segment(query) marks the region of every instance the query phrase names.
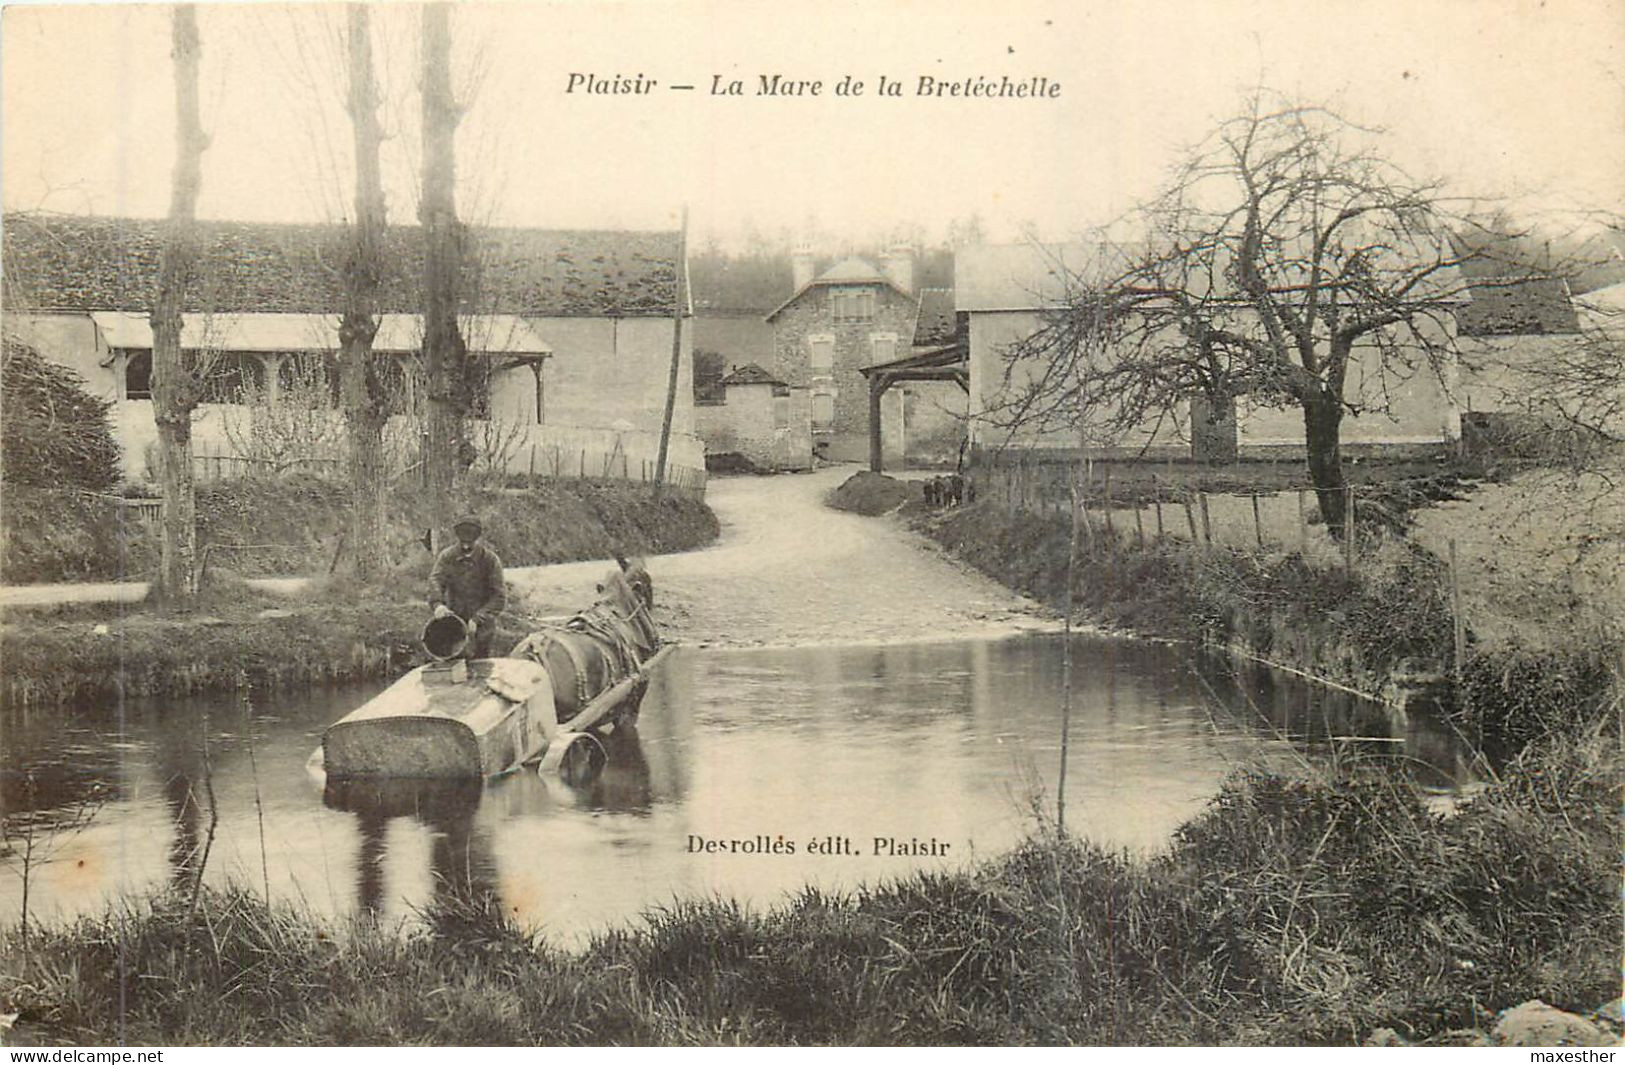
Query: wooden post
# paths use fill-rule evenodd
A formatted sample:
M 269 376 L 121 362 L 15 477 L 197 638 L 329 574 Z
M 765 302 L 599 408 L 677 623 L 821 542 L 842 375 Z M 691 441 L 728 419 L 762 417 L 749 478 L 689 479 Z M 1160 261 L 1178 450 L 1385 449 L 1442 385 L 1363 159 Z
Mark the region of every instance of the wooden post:
M 578 479 L 586 479 L 585 451 L 583 447 L 579 454 L 579 466 Z
M 886 385 L 885 376 L 877 371 L 868 381 L 869 445 L 870 471 L 880 474 L 883 470 L 883 444 L 881 420 L 882 416 L 882 400 Z
M 1165 537 L 1165 531 L 1163 511 L 1160 496 L 1160 490 L 1154 500 L 1157 534 L 1159 540 Z M 1154 483 L 1153 490 L 1158 491 L 1157 487 Z
M 1461 592 L 1456 540 L 1451 538 L 1448 546 L 1449 572 L 1451 591 L 1454 654 L 1453 661 L 1453 681 L 1458 710 L 1465 709 L 1464 672 L 1465 638 L 1465 625 L 1461 607 Z
M 1115 531 L 1112 514 L 1111 473 L 1111 466 L 1103 464 L 1104 528 L 1108 537 L 1115 538 Z
M 528 474 L 529 480 L 533 487 L 536 477 L 536 449 L 533 442 L 529 447 Z
M 1262 547 L 1264 544 L 1264 539 L 1262 529 L 1258 494 L 1254 491 L 1251 495 L 1251 502 L 1253 515 L 1255 523 L 1255 533 L 1258 546 Z
M 676 282 L 674 290 L 672 348 L 661 434 L 659 441 L 655 474 L 656 492 L 664 478 L 676 398 L 681 352 L 682 324 L 686 308 L 686 235 L 688 212 L 686 203 L 681 213 L 677 260 L 675 264 Z
M 1145 546 L 1146 542 L 1145 532 L 1143 518 L 1143 507 L 1137 504 L 1134 508 L 1138 546 L 1143 550 Z
M 1355 506 L 1355 498 L 1353 485 L 1345 485 L 1346 494 L 1344 520 L 1344 551 L 1346 567 L 1352 569 L 1354 556 Z
M 1202 522 L 1205 542 L 1210 545 L 1213 541 L 1207 493 L 1201 491 L 1198 495 L 1202 517 Z
M 1301 550 L 1303 554 L 1307 555 L 1309 539 L 1306 510 L 1306 495 L 1304 489 L 1297 489 L 1297 503 Z
M 1182 498 L 1182 504 L 1186 515 L 1193 544 L 1199 545 L 1201 541 L 1197 528 L 1190 496 L 1187 492 Z

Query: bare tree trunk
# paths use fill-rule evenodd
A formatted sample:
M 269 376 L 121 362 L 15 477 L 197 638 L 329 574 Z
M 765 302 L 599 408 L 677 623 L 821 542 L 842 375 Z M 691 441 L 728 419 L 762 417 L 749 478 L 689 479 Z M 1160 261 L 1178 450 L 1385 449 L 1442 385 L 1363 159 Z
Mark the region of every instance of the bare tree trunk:
M 1341 464 L 1340 430 L 1343 408 L 1335 397 L 1319 396 L 1303 401 L 1308 467 L 1323 519 L 1332 536 L 1342 538 L 1346 498 L 1345 481 Z
M 451 87 L 449 5 L 434 2 L 423 8 L 422 130 L 424 159 L 420 217 L 426 243 L 425 266 L 424 356 L 427 409 L 427 437 L 424 460 L 436 535 L 448 527 L 465 464 L 464 453 L 469 396 L 466 346 L 458 328 L 460 274 L 463 264 L 463 234 L 455 212 L 455 134 L 461 115 Z
M 201 184 L 201 158 L 208 142 L 201 126 L 199 104 L 199 70 L 201 49 L 194 6 L 177 6 L 172 13 L 172 44 L 177 112 L 177 154 L 172 180 L 171 204 L 160 259 L 158 292 L 150 318 L 153 337 L 152 394 L 158 441 L 158 469 L 162 496 L 160 565 L 155 589 L 161 601 L 178 607 L 191 603 L 196 597 L 196 523 L 191 440 L 191 414 L 202 396 L 196 370 L 187 364 L 180 345 L 186 290 L 197 254 L 195 230 L 196 205 Z
M 348 8 L 350 86 L 347 105 L 352 119 L 356 165 L 355 220 L 354 239 L 345 276 L 346 305 L 340 324 L 340 375 L 349 446 L 348 463 L 352 498 L 348 535 L 352 573 L 363 581 L 377 574 L 385 559 L 384 526 L 384 467 L 383 431 L 389 411 L 385 379 L 371 348 L 379 325 L 378 308 L 382 266 L 381 246 L 385 223 L 385 205 L 380 166 L 381 131 L 367 6 L 353 2 Z

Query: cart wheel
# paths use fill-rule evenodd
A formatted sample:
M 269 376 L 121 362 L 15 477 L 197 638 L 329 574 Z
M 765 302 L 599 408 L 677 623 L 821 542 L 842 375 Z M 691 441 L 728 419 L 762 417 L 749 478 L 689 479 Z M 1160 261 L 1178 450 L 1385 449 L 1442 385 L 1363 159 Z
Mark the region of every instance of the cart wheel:
M 542 774 L 556 773 L 569 786 L 582 786 L 591 782 L 602 770 L 607 761 L 607 753 L 598 738 L 589 733 L 562 733 L 553 740 L 537 770 Z

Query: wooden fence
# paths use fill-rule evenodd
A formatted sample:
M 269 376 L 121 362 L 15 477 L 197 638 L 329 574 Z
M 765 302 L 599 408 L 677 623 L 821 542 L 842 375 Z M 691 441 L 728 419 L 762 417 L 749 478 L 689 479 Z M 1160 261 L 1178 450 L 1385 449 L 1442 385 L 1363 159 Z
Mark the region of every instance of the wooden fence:
M 586 448 L 568 448 L 557 445 L 529 445 L 527 467 L 524 473 L 484 474 L 499 482 L 510 483 L 516 478 L 532 485 L 545 480 L 579 480 L 654 484 L 657 460 L 634 456 L 619 448 L 607 452 Z M 194 478 L 199 481 L 223 480 L 258 474 L 273 474 L 299 470 L 331 477 L 344 476 L 342 459 L 335 457 L 308 457 L 282 462 L 243 456 L 224 446 L 203 443 L 195 448 L 193 458 Z M 707 483 L 706 470 L 668 463 L 664 480 L 665 490 L 703 500 Z M 421 473 L 421 464 L 414 464 L 392 472 L 395 479 Z M 510 472 L 516 464 L 508 462 Z
M 1334 538 L 1321 521 L 1316 492 L 1304 486 L 1210 491 L 1191 483 L 1198 471 L 1176 467 L 1163 474 L 1149 464 L 1061 461 L 991 463 L 971 469 L 969 477 L 976 498 L 1002 505 L 1010 515 L 1023 514 L 1067 516 L 1074 500 L 1074 480 L 1078 480 L 1076 497 L 1086 538 L 1103 535 L 1144 542 L 1157 537 L 1187 540 L 1202 545 L 1249 547 L 1273 545 L 1310 554 L 1340 553 L 1345 563 L 1352 563 L 1353 525 L 1361 508 L 1373 505 L 1370 486 L 1347 486 L 1344 529 Z

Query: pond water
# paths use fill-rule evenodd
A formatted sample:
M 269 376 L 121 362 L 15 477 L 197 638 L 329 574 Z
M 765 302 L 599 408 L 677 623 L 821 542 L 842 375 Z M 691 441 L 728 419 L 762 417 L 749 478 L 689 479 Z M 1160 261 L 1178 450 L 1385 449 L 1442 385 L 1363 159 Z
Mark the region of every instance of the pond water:
M 323 789 L 305 767 L 324 727 L 367 699 L 379 686 L 297 693 L 249 703 L 236 697 L 6 714 L 2 771 L 7 849 L 0 856 L 0 919 L 17 918 L 26 870 L 31 916 L 50 922 L 188 881 L 216 817 L 204 873 L 209 884 L 240 883 L 331 917 L 366 911 L 410 921 L 443 892 L 488 899 L 563 943 L 679 899 L 719 894 L 766 907 L 807 882 L 837 889 L 999 854 L 1034 828 L 1036 810 L 1053 811 L 1059 755 L 1063 644 L 1059 637 L 785 650 L 677 650 L 659 665 L 636 729 L 609 738 L 610 760 L 600 777 L 579 789 L 529 771 L 484 786 Z M 1080 636 L 1074 639 L 1067 826 L 1112 847 L 1151 852 L 1205 804 L 1227 773 L 1244 764 L 1323 756 L 1348 747 L 1390 758 L 1427 787 L 1447 790 L 1467 779 L 1468 750 L 1441 730 L 1340 693 L 1257 670 L 1238 678 L 1175 647 Z

